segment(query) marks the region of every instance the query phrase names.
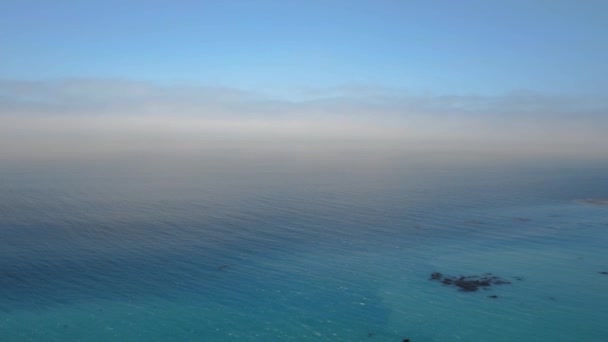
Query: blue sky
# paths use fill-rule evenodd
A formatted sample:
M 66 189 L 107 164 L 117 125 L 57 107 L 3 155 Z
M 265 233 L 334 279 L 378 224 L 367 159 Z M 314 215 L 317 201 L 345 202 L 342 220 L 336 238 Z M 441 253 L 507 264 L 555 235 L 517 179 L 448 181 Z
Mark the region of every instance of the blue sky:
M 421 93 L 494 95 L 524 90 L 546 93 L 603 95 L 608 87 L 608 1 L 582 1 L 539 0 L 483 1 L 330 1 L 230 1 L 55 1 L 1 0 L 0 5 L 0 80 L 37 80 L 79 78 L 113 78 L 150 81 L 158 83 L 181 83 L 286 92 L 296 89 L 320 89 L 348 85 L 383 87 Z

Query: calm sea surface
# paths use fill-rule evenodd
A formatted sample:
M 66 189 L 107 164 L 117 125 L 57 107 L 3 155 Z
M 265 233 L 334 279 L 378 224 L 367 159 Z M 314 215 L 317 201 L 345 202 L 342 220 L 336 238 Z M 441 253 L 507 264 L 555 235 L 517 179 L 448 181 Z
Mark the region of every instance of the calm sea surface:
M 267 163 L 176 162 L 50 164 L 1 163 L 0 168 L 0 341 L 401 341 L 407 337 L 413 342 L 438 341 L 608 341 L 608 273 L 608 246 L 608 206 L 581 204 L 576 199 L 608 198 L 608 164 L 546 161 L 446 163 L 405 161 L 380 165 L 361 163 L 296 163 L 277 160 Z M 434 271 L 446 276 L 479 275 L 490 272 L 511 284 L 494 285 L 469 292 L 428 279 Z

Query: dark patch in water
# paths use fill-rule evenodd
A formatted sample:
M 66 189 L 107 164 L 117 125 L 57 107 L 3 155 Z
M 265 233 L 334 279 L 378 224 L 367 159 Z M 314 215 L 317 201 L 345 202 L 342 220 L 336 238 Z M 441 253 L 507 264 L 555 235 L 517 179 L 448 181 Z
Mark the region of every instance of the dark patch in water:
M 488 296 L 488 298 L 492 298 L 495 299 L 499 297 L 496 295 L 492 295 Z
M 225 270 L 231 266 L 227 264 L 223 264 L 225 265 L 221 265 L 216 268 L 221 271 Z
M 528 218 L 517 217 L 513 219 L 520 222 L 529 222 L 532 220 Z
M 601 271 L 597 273 L 602 274 L 608 275 L 608 271 Z
M 409 338 L 405 338 L 405 340 L 404 338 L 402 342 L 410 342 L 410 339 Z
M 513 278 L 519 281 L 522 281 L 523 279 L 523 277 L 517 276 L 513 277 Z
M 482 225 L 483 223 L 482 221 L 474 220 L 469 220 L 464 222 L 466 223 L 464 224 L 471 225 Z
M 435 272 L 431 274 L 431 276 L 430 280 L 441 280 L 443 276 L 442 274 L 438 272 Z
M 469 292 L 477 291 L 480 288 L 485 289 L 493 285 L 512 284 L 510 282 L 488 273 L 482 274 L 484 275 L 462 276 L 457 277 L 445 276 L 437 271 L 431 274 L 430 280 L 440 281 L 442 284 L 452 286 L 458 287 L 460 291 Z

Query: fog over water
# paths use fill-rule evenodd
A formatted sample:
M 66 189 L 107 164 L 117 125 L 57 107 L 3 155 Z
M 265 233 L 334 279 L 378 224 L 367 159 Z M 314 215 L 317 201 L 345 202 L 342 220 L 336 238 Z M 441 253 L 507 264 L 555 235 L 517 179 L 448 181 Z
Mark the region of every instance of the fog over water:
M 106 79 L 75 79 L 48 81 L 0 81 L 0 158 L 8 160 L 92 159 L 166 156 L 194 158 L 205 156 L 238 157 L 295 155 L 312 158 L 352 157 L 361 158 L 386 156 L 392 158 L 405 154 L 432 155 L 447 157 L 455 153 L 472 158 L 485 156 L 493 158 L 535 157 L 604 158 L 608 156 L 606 132 L 608 125 L 605 102 L 599 98 L 521 92 L 495 96 L 414 94 L 393 89 L 353 86 L 324 89 L 302 89 L 286 94 L 273 94 L 210 86 L 162 85 L 146 82 Z

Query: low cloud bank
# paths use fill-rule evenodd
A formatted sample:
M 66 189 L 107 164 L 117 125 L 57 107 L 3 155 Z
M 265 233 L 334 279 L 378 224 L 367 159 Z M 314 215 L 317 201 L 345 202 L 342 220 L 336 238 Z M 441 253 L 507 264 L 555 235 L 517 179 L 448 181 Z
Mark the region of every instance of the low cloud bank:
M 521 92 L 497 96 L 411 94 L 389 89 L 352 86 L 328 89 L 295 91 L 289 98 L 227 88 L 174 85 L 159 86 L 151 83 L 120 80 L 60 80 L 56 81 L 0 81 L 0 159 L 35 160 L 86 159 L 140 156 L 260 156 L 276 154 L 330 158 L 344 153 L 363 158 L 381 155 L 393 156 L 405 153 L 483 155 L 497 158 L 517 156 L 553 156 L 599 158 L 608 158 L 608 106 L 601 97 L 556 95 Z

